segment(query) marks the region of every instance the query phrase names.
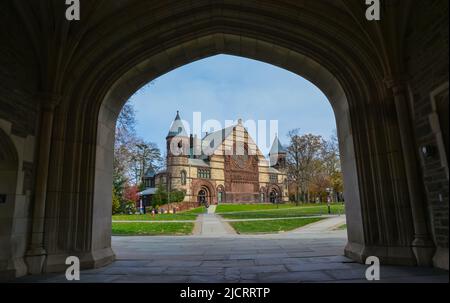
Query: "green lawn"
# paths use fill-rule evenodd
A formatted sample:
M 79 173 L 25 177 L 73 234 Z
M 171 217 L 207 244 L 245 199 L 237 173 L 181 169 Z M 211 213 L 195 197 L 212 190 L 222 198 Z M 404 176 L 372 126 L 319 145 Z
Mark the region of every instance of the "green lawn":
M 256 210 L 264 210 L 277 209 L 277 205 L 271 203 L 269 204 L 260 204 L 254 203 L 256 204 L 222 204 L 218 205 L 216 209 L 216 213 L 231 212 L 251 211 Z M 287 208 L 291 208 L 296 207 L 296 204 L 287 203 L 285 204 L 280 204 L 278 205 L 278 209 Z
M 336 228 L 339 230 L 346 230 L 347 229 L 347 225 L 345 224 L 342 225 Z
M 276 220 L 258 221 L 251 221 L 233 222 L 229 222 L 236 232 L 240 234 L 246 234 L 269 233 L 289 231 L 318 221 L 323 220 L 323 218 L 303 218 L 301 219 Z
M 154 221 L 169 220 L 167 221 L 174 220 L 184 220 L 195 221 L 198 215 L 205 212 L 205 207 L 198 207 L 200 208 L 195 208 L 188 211 L 178 213 L 174 214 L 157 214 L 153 217 L 150 213 L 139 215 L 113 215 L 112 218 L 113 221 Z
M 230 219 L 268 218 L 282 218 L 297 217 L 319 215 L 328 215 L 328 209 L 327 205 L 308 205 L 296 206 L 292 204 L 280 205 L 278 209 L 273 205 L 267 205 L 220 205 L 216 213 L 220 214 L 223 218 Z M 331 207 L 331 214 L 344 214 L 345 210 L 343 204 L 333 204 Z
M 112 222 L 112 234 L 115 235 L 179 235 L 188 235 L 192 233 L 194 227 L 194 223 L 179 223 L 175 222 L 167 223 L 144 223 L 138 222 L 134 223 L 122 223 Z

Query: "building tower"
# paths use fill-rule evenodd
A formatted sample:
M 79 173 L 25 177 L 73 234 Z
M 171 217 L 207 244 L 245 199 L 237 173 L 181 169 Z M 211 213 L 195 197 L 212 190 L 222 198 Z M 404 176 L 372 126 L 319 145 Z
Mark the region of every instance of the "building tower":
M 166 175 L 168 183 L 167 184 L 167 190 L 170 190 L 174 188 L 183 188 L 186 184 L 180 180 L 187 178 L 186 177 L 186 170 L 188 166 L 188 161 L 190 154 L 190 138 L 185 129 L 185 127 L 178 110 L 176 116 L 170 128 L 166 138 L 167 154 L 167 164 Z
M 189 156 L 190 140 L 189 136 L 186 131 L 183 123 L 180 116 L 179 112 L 178 110 L 176 116 L 169 130 L 168 134 L 166 138 L 167 150 L 167 160 L 172 159 L 176 157 L 184 157 Z
M 279 140 L 278 135 L 276 135 L 269 153 L 270 165 L 270 166 L 275 168 L 283 172 L 286 168 L 286 156 L 287 154 L 285 148 L 284 148 Z

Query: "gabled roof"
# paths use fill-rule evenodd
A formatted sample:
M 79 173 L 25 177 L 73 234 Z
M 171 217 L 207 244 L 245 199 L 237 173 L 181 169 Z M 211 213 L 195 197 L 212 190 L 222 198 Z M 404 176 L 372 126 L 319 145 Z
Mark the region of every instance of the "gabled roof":
M 269 173 L 279 174 L 281 172 L 273 167 L 269 167 L 268 170 Z
M 215 153 L 217 149 L 224 145 L 225 140 L 231 136 L 238 126 L 242 127 L 244 131 L 248 136 L 249 141 L 246 143 L 253 145 L 256 149 L 255 151 L 257 155 L 262 155 L 260 150 L 256 143 L 254 143 L 250 135 L 247 130 L 242 124 L 242 120 L 240 118 L 238 124 L 223 129 L 206 135 L 201 141 L 202 151 L 208 150 L 208 153 L 213 154 Z
M 145 196 L 155 194 L 155 193 L 157 189 L 155 188 L 148 188 L 143 191 L 138 193 L 139 196 Z
M 157 174 L 156 173 L 154 169 L 152 168 L 154 167 L 149 167 L 146 171 L 144 175 L 144 177 L 148 178 L 153 177 Z
M 174 121 L 173 121 L 168 133 L 167 138 L 172 137 L 179 136 L 188 137 L 188 135 L 186 131 L 183 123 L 180 117 L 179 112 L 178 110 L 175 118 Z
M 226 139 L 227 137 L 231 135 L 235 127 L 236 126 L 232 126 L 225 128 L 207 135 L 203 138 L 201 142 L 202 146 L 203 147 L 207 146 L 209 151 L 213 152 L 219 148 Z
M 194 159 L 190 158 L 192 159 L 188 159 L 188 164 L 194 166 L 205 167 L 209 167 L 210 165 L 208 163 L 201 159 Z

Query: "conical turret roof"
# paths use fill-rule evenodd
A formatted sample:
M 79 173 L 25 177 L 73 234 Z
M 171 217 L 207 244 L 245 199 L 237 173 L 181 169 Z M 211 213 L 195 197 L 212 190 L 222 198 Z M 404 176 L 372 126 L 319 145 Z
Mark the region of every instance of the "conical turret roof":
M 167 138 L 172 137 L 179 136 L 188 137 L 188 135 L 186 131 L 183 123 L 180 116 L 179 111 L 177 111 L 176 117 L 172 123 L 168 133 Z
M 269 153 L 269 155 L 274 155 L 282 153 L 286 153 L 286 150 L 282 145 L 279 139 L 278 135 L 276 135 Z

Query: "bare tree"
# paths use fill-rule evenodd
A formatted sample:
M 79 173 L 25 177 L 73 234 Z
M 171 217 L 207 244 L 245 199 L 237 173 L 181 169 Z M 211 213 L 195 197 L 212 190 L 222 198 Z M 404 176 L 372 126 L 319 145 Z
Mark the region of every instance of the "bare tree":
M 157 171 L 162 165 L 162 160 L 160 151 L 156 144 L 151 142 L 146 142 L 137 136 L 135 128 L 137 124 L 135 114 L 135 110 L 131 102 L 124 105 L 116 124 L 114 155 L 114 170 L 115 176 L 125 179 L 129 182 L 135 185 L 139 184 L 145 171 L 150 167 L 153 167 Z
M 133 174 L 132 176 L 133 182 L 137 185 L 139 184 L 148 168 L 152 168 L 157 170 L 161 167 L 163 159 L 162 159 L 160 151 L 156 144 L 152 142 L 146 142 L 142 140 L 138 140 L 132 148 L 131 155 L 131 169 Z

